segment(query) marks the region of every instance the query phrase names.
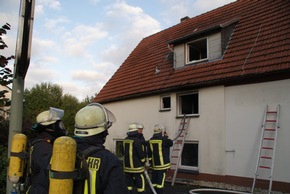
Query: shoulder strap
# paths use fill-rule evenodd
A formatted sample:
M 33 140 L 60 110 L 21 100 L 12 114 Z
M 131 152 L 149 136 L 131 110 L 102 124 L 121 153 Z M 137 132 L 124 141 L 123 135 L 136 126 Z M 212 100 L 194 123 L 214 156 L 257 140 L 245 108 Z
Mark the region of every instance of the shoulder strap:
M 82 151 L 81 154 L 83 154 L 83 157 L 86 158 L 93 153 L 97 152 L 104 149 L 105 148 L 103 148 L 96 146 L 92 146 L 90 147 L 89 147 Z
M 88 165 L 86 160 L 88 156 L 89 156 L 93 153 L 97 152 L 104 149 L 105 148 L 103 148 L 96 146 L 91 146 L 82 151 L 77 153 L 76 165 L 79 176 L 75 179 L 73 192 L 74 194 L 83 193 L 85 180 L 86 178 L 89 186 L 88 193 L 91 194 L 90 188 L 91 182 L 90 182 Z
M 31 139 L 27 142 L 27 146 L 25 156 L 25 173 L 24 171 L 25 177 L 23 177 L 24 181 L 23 179 L 25 190 L 27 191 L 31 184 L 31 178 L 32 174 L 31 167 L 31 157 L 33 150 L 33 146 L 37 143 L 42 141 L 51 142 L 45 139 L 37 138 L 39 139 Z

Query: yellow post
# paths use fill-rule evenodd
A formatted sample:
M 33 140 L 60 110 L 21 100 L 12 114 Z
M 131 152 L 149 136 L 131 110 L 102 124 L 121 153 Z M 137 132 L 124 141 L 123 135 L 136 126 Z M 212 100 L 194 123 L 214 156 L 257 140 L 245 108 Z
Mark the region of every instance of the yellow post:
M 66 136 L 64 136 L 57 138 L 54 142 L 53 146 L 53 150 L 51 162 L 51 168 L 53 174 L 53 171 L 60 172 L 73 172 L 75 168 L 76 152 L 76 144 L 75 140 L 70 137 Z M 50 178 L 49 194 L 72 194 L 73 190 L 73 179 L 60 179 Z

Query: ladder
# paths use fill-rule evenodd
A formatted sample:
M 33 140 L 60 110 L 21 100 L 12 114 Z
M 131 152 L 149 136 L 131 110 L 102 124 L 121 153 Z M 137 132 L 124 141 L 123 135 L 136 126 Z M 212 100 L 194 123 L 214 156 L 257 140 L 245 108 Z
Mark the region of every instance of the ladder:
M 272 189 L 272 178 L 274 165 L 274 161 L 276 146 L 278 129 L 280 128 L 279 122 L 280 110 L 280 105 L 277 106 L 276 111 L 272 111 L 268 110 L 268 104 L 265 109 L 262 127 L 262 133 L 260 142 L 259 153 L 256 166 L 255 176 L 253 182 L 251 193 L 254 193 L 255 186 L 257 177 L 263 173 L 264 173 L 265 177 L 267 175 L 269 179 L 269 188 L 268 193 L 270 194 Z
M 169 169 L 173 171 L 173 176 L 171 185 L 174 186 L 175 181 L 178 170 L 178 166 L 181 158 L 183 148 L 187 133 L 189 122 L 190 117 L 186 117 L 186 115 L 185 114 L 180 123 L 178 132 L 177 136 L 173 139 L 174 143 L 172 150 L 170 159 L 171 163 L 171 168 Z

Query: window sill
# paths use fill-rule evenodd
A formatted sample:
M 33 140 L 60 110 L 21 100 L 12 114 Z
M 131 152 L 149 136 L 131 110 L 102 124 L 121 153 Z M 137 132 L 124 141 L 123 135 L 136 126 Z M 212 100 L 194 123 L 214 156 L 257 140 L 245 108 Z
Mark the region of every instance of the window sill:
M 188 66 L 197 64 L 207 62 L 209 61 L 208 58 L 203 59 L 189 62 L 186 63 L 185 66 Z
M 186 117 L 195 118 L 197 118 L 201 115 L 197 114 L 187 114 Z M 182 118 L 185 116 L 183 115 L 177 115 L 176 118 Z
M 190 170 L 182 169 L 178 169 L 178 172 L 181 173 L 194 174 L 199 174 L 199 171 L 197 170 Z
M 171 111 L 171 109 L 160 109 L 159 112 L 166 112 Z

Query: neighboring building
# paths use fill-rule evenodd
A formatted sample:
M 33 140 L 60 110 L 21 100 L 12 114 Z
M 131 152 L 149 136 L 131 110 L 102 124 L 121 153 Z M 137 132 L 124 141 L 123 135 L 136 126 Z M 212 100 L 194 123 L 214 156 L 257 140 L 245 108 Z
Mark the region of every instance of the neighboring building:
M 277 139 L 277 146 L 273 176 L 273 190 L 277 191 L 290 192 L 290 174 L 289 170 L 290 154 L 288 150 L 290 146 L 290 124 L 289 120 L 290 108 L 290 0 L 261 0 L 257 1 L 239 0 L 193 18 L 184 17 L 179 24 L 147 37 L 140 42 L 95 98 L 94 102 L 102 103 L 115 114 L 117 121 L 110 130 L 106 146 L 118 154 L 122 139 L 125 138 L 128 126 L 132 122 L 141 122 L 146 127 L 143 131 L 146 139 L 152 137 L 154 124 L 164 123 L 171 138 L 175 137 L 183 114 L 191 117 L 182 162 L 179 167 L 184 171 L 178 174 L 178 178 L 189 178 L 193 180 L 208 181 L 251 187 L 255 171 L 258 154 L 262 120 L 265 107 L 269 105 L 270 110 L 275 110 L 277 106 L 281 105 L 280 120 L 280 126 Z M 259 186 L 267 189 L 267 181 L 259 181 Z

